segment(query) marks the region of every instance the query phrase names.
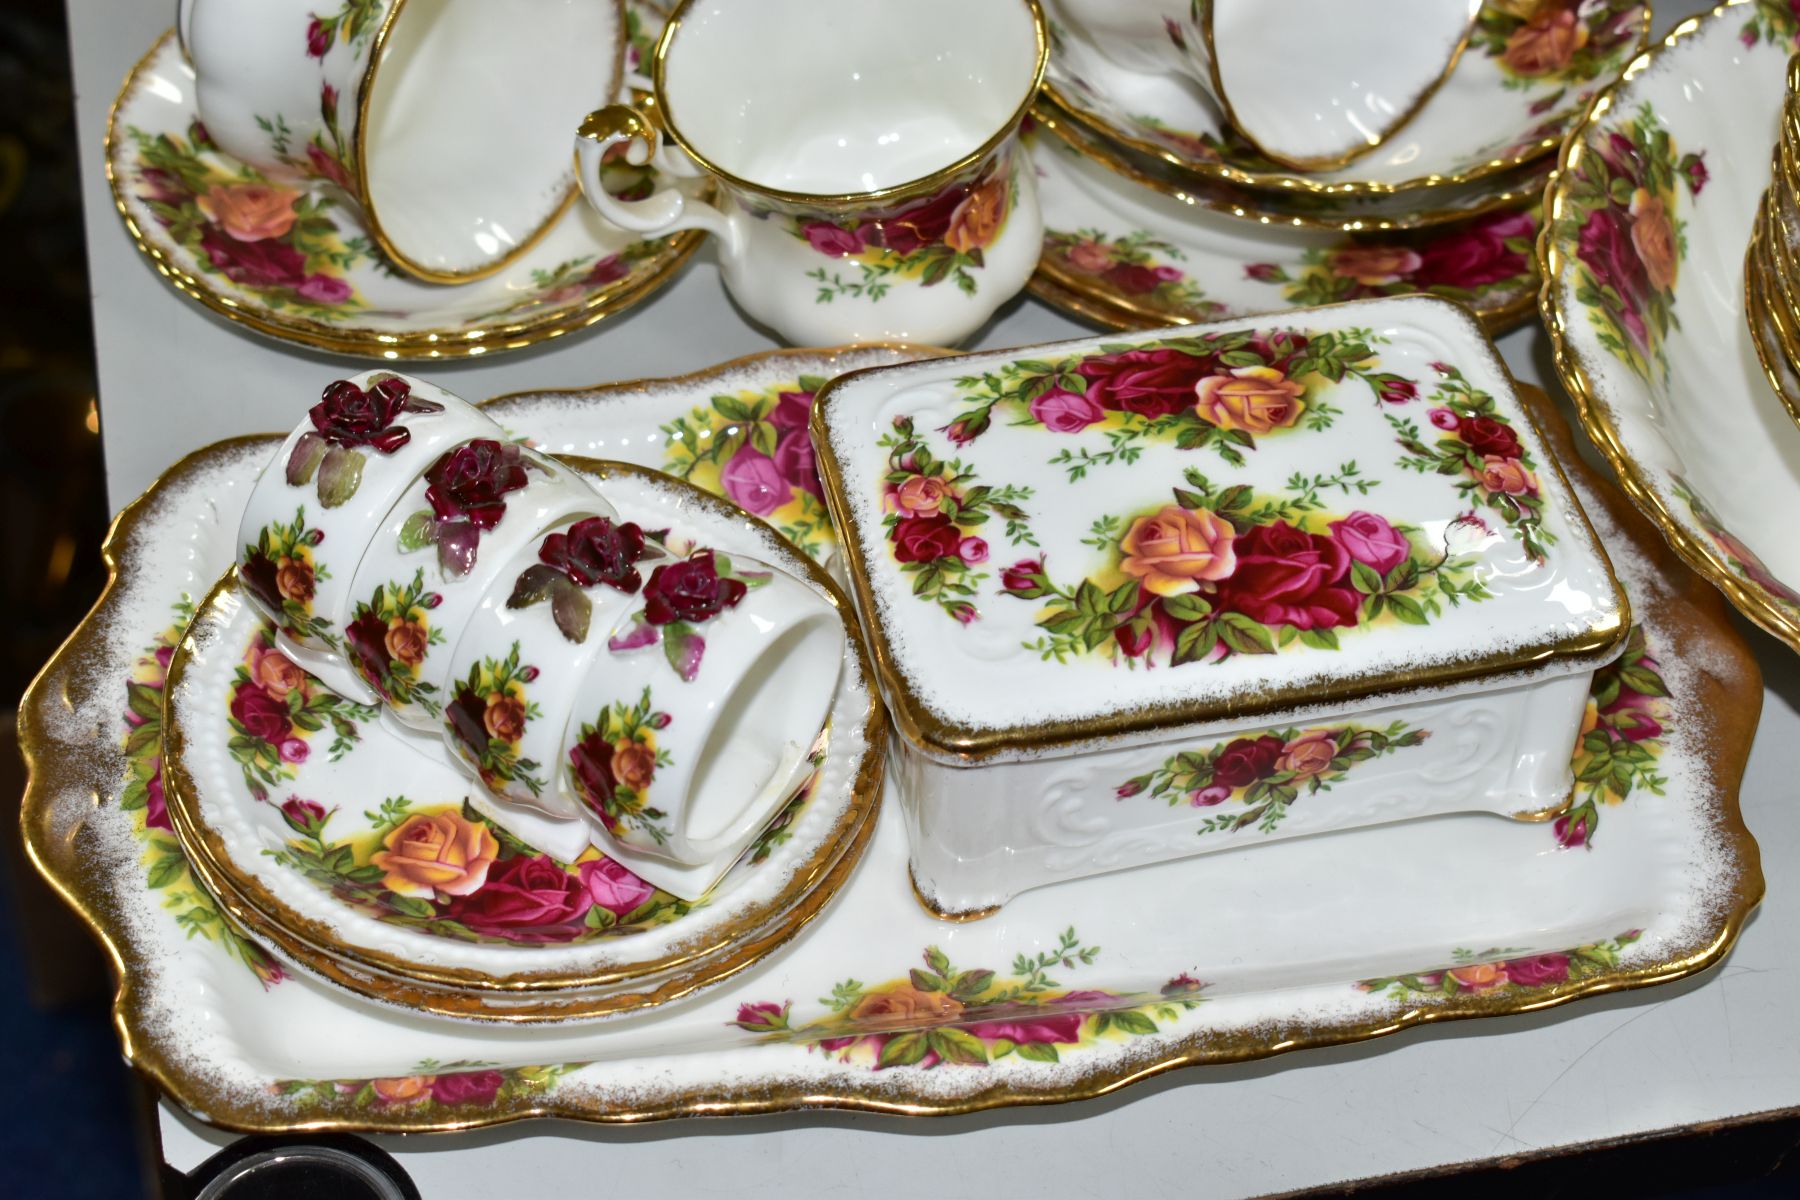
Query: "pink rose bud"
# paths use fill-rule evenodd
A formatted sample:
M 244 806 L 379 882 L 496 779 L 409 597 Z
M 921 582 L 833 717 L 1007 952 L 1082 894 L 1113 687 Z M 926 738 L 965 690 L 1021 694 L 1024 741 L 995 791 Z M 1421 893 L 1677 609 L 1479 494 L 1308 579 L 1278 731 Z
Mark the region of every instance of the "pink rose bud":
M 298 764 L 306 761 L 310 752 L 308 744 L 299 738 L 289 738 L 281 743 L 279 747 L 279 756 L 285 763 Z
M 975 565 L 985 562 L 988 557 L 988 546 L 984 539 L 977 537 L 964 537 L 958 545 L 958 555 L 966 564 Z
M 671 718 L 666 712 L 659 711 L 651 714 L 648 720 L 648 724 L 654 729 L 661 729 L 665 728 L 669 725 Z
M 1436 428 L 1446 431 L 1454 431 L 1459 427 L 1460 421 L 1456 414 L 1448 408 L 1438 407 L 1430 410 L 1428 414 L 1428 419 Z
M 1223 784 L 1213 784 L 1190 793 L 1190 803 L 1196 807 L 1215 806 L 1230 797 L 1231 789 Z
M 528 665 L 521 670 L 520 677 L 523 681 L 528 683 L 533 681 L 538 678 L 540 673 L 537 667 Z

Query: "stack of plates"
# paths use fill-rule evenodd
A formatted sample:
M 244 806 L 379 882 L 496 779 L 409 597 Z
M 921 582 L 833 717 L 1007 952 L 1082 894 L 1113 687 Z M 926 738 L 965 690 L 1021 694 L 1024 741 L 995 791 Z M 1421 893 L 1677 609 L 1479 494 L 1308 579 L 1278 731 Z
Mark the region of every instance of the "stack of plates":
M 1745 312 L 1754 347 L 1766 376 L 1790 415 L 1800 422 L 1800 308 L 1795 301 L 1800 297 L 1800 192 L 1796 191 L 1800 173 L 1800 114 L 1795 93 L 1800 84 L 1800 56 L 1788 65 L 1787 93 L 1780 112 L 1778 140 L 1772 157 L 1772 178 L 1759 207 L 1745 260 Z
M 1545 203 L 1549 222 L 1538 251 L 1546 283 L 1541 302 L 1562 383 L 1578 405 L 1584 426 L 1635 501 L 1657 522 L 1672 546 L 1749 617 L 1800 651 L 1800 544 L 1793 536 L 1792 513 L 1800 501 L 1800 377 L 1796 202 L 1797 118 L 1790 56 L 1800 36 L 1800 14 L 1756 0 L 1728 0 L 1703 17 L 1682 23 L 1598 99 L 1566 142 Z
M 368 707 L 334 694 L 276 651 L 271 630 L 229 571 L 203 600 L 167 668 L 162 784 L 172 825 L 195 874 L 239 927 L 293 968 L 377 1002 L 449 1017 L 515 1022 L 598 1021 L 674 1000 L 733 977 L 783 944 L 822 911 L 856 864 L 873 830 L 881 787 L 884 716 L 853 609 L 826 572 L 771 527 L 690 483 L 642 467 L 567 457 L 628 520 L 773 564 L 808 582 L 835 602 L 845 621 L 844 666 L 825 728 L 812 752 L 814 770 L 719 883 L 691 903 L 659 890 L 594 849 L 565 862 L 528 844 L 501 822 L 467 777 L 439 758 L 423 756 Z
M 1126 71 L 1059 22 L 1036 116 L 1048 133 L 1035 139 L 1047 241 L 1032 288 L 1041 298 L 1104 324 L 1127 328 L 1236 316 L 1373 296 L 1428 292 L 1464 302 L 1495 332 L 1526 318 L 1538 283 L 1531 252 L 1541 195 L 1558 144 L 1595 92 L 1608 85 L 1647 42 L 1650 4 L 1615 0 L 1497 0 L 1480 8 L 1467 46 L 1442 84 L 1383 144 L 1336 170 L 1304 171 L 1279 166 L 1255 152 L 1186 78 Z

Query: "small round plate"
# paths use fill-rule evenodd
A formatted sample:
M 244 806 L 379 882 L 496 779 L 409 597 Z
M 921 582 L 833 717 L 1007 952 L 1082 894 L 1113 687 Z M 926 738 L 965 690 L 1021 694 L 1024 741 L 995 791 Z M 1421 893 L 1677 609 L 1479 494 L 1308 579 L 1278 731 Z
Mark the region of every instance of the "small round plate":
M 195 110 L 194 75 L 171 29 L 132 69 L 110 113 L 105 151 L 108 180 L 127 231 L 167 284 L 231 321 L 277 339 L 346 355 L 384 360 L 467 357 L 520 348 L 585 327 L 637 303 L 668 281 L 700 241 L 695 232 L 647 242 L 605 225 L 585 204 L 573 203 L 531 250 L 495 276 L 461 285 L 431 285 L 404 276 L 381 256 L 350 210 L 326 192 L 307 192 L 268 180 L 211 144 Z M 650 173 L 621 165 L 608 182 L 621 190 L 645 187 Z
M 1499 333 L 1529 316 L 1538 284 L 1532 249 L 1538 226 L 1535 191 L 1508 207 L 1457 223 L 1406 232 L 1354 235 L 1253 222 L 1209 212 L 1110 170 L 1056 137 L 1037 132 L 1031 140 L 1046 233 L 1032 291 L 1048 303 L 1114 328 L 1149 328 L 1176 323 L 1223 319 L 1364 298 L 1425 292 L 1456 300 L 1472 309 L 1490 333 Z
M 206 598 L 170 663 L 165 708 L 164 790 L 183 847 L 233 917 L 309 967 L 328 960 L 342 967 L 341 983 L 374 999 L 397 1002 L 397 984 L 446 993 L 430 1010 L 513 1021 L 588 1019 L 625 1012 L 668 998 L 666 976 L 681 995 L 734 974 L 791 936 L 830 898 L 826 882 L 880 802 L 885 721 L 853 610 L 827 574 L 761 521 L 691 485 L 639 466 L 570 459 L 631 520 L 781 566 L 813 584 L 845 618 L 845 666 L 826 731 L 814 751 L 816 771 L 714 890 L 690 904 L 658 891 L 593 850 L 566 864 L 539 853 L 497 823 L 461 772 L 421 756 L 368 708 L 346 701 L 289 668 L 229 573 Z M 414 862 L 400 829 L 428 824 L 467 853 Z M 466 892 L 445 865 L 485 880 Z
M 1187 181 L 1221 181 L 1268 191 L 1340 195 L 1422 191 L 1494 176 L 1548 153 L 1580 115 L 1590 95 L 1610 81 L 1647 41 L 1652 8 L 1637 0 L 1512 0 L 1485 4 L 1458 66 L 1412 118 L 1370 153 L 1337 170 L 1305 173 L 1283 168 L 1258 155 L 1222 123 L 1214 110 L 1186 80 L 1125 71 L 1065 30 L 1056 39 L 1044 83 L 1045 93 L 1091 134 L 1158 159 Z

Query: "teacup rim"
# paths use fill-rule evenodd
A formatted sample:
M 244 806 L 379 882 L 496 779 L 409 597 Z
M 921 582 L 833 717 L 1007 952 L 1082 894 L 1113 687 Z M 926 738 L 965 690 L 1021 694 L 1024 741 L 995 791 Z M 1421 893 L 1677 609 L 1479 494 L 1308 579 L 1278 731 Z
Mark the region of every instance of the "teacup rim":
M 448 269 L 431 267 L 399 248 L 383 224 L 371 192 L 368 164 L 367 139 L 377 74 L 383 62 L 393 26 L 406 8 L 408 0 L 388 0 L 389 6 L 378 27 L 357 81 L 356 106 L 352 137 L 357 149 L 354 164 L 357 202 L 365 229 L 382 253 L 409 274 L 428 283 L 452 285 L 484 280 L 510 267 L 537 246 L 557 226 L 573 204 L 580 190 L 572 173 L 561 197 L 534 229 L 499 256 L 471 267 Z M 602 0 L 611 4 L 616 18 L 611 60 L 610 86 L 604 95 L 617 98 L 625 81 L 625 56 L 628 43 L 625 0 Z
M 667 98 L 666 61 L 683 19 L 697 0 L 681 0 L 671 12 L 654 47 L 650 72 L 657 123 L 668 138 L 704 172 L 729 186 L 782 204 L 815 208 L 839 208 L 876 205 L 931 195 L 983 162 L 1015 136 L 1030 113 L 1043 82 L 1050 51 L 1048 24 L 1040 0 L 1018 0 L 1031 19 L 1035 44 L 1035 61 L 1027 87 L 1014 111 L 980 145 L 949 164 L 912 179 L 878 188 L 837 194 L 792 191 L 746 179 L 722 167 L 700 151 L 680 129 Z

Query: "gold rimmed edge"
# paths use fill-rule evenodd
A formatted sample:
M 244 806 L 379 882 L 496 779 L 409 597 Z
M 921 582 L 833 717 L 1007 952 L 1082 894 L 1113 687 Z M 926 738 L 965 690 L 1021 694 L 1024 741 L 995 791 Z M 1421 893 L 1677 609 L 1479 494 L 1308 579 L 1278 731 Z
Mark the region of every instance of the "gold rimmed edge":
M 1712 755 L 1710 776 L 1719 798 L 1716 827 L 1728 846 L 1730 888 L 1713 910 L 1717 928 L 1692 944 L 1656 960 L 1520 998 L 1501 993 L 1461 995 L 1435 1004 L 1402 1006 L 1393 1014 L 1312 1025 L 1273 1044 L 1262 1029 L 1186 1035 L 1162 1058 L 1114 1060 L 1049 1087 L 1029 1090 L 998 1081 L 961 1096 L 907 1100 L 897 1095 L 889 1075 L 843 1076 L 830 1082 L 779 1077 L 728 1092 L 714 1083 L 611 1103 L 591 1092 L 557 1094 L 502 1112 L 480 1110 L 426 1119 L 404 1107 L 358 1107 L 347 1098 L 306 1110 L 273 1111 L 265 1098 L 245 1099 L 221 1086 L 213 1073 L 167 1058 L 155 1038 L 133 1039 L 131 1022 L 140 998 L 125 961 L 131 946 L 113 942 L 103 913 L 111 911 L 75 851 L 75 837 L 49 827 L 58 780 L 76 773 L 69 762 L 48 763 L 39 711 L 66 692 L 68 675 L 116 598 L 118 548 L 143 519 L 156 490 L 180 478 L 223 444 L 184 458 L 116 519 L 107 544 L 109 583 L 98 605 L 35 680 L 20 711 L 20 732 L 29 774 L 22 816 L 31 860 L 102 941 L 120 975 L 113 1016 L 129 1058 L 172 1100 L 217 1127 L 244 1133 L 387 1132 L 449 1132 L 543 1117 L 602 1124 L 637 1124 L 689 1116 L 751 1115 L 832 1109 L 902 1116 L 954 1116 L 989 1110 L 1094 1099 L 1172 1070 L 1250 1061 L 1299 1050 L 1370 1040 L 1428 1024 L 1543 1010 L 1593 996 L 1647 987 L 1697 974 L 1717 964 L 1732 946 L 1765 890 L 1758 849 L 1742 819 L 1739 792 L 1762 701 L 1759 670 L 1747 647 L 1732 629 L 1717 594 L 1691 577 L 1672 590 L 1667 608 L 1684 610 L 1677 645 L 1693 648 L 1700 694 L 1693 710 L 1714 736 L 1694 740 Z M 1664 566 L 1663 580 L 1681 580 L 1680 562 L 1602 478 L 1578 459 L 1568 427 L 1542 397 L 1525 390 L 1543 414 L 1542 432 L 1648 555 Z M 275 444 L 269 437 L 237 442 Z
M 460 284 L 486 279 L 511 266 L 537 246 L 564 217 L 579 193 L 579 184 L 571 177 L 560 200 L 534 229 L 500 257 L 475 267 L 452 271 L 430 267 L 399 249 L 385 229 L 371 194 L 368 166 L 367 137 L 372 97 L 392 30 L 408 0 L 390 0 L 390 6 L 375 34 L 358 86 L 356 118 L 352 129 L 358 202 L 370 236 L 395 265 L 417 278 L 436 284 Z M 627 43 L 627 22 L 623 0 L 602 0 L 615 14 L 615 31 L 609 87 L 604 92 L 602 104 L 617 96 L 624 77 L 624 60 Z
M 1768 196 L 1765 192 L 1745 258 L 1743 302 L 1753 348 L 1766 380 L 1793 420 L 1800 425 L 1800 396 L 1790 395 L 1788 382 L 1783 376 L 1783 368 L 1789 375 L 1800 377 L 1800 341 L 1796 340 L 1788 314 L 1793 311 L 1786 286 L 1779 273 L 1780 267 L 1769 264 L 1765 256 L 1771 230 L 1768 214 Z M 1776 342 L 1771 345 L 1767 337 L 1772 331 Z M 1773 284 L 1766 277 L 1767 273 L 1775 276 Z
M 1195 4 L 1193 10 L 1199 17 L 1200 34 L 1205 45 L 1211 95 L 1222 111 L 1228 125 L 1235 129 L 1255 151 L 1279 166 L 1298 172 L 1315 172 L 1342 169 L 1383 145 L 1415 117 L 1446 82 L 1460 61 L 1472 37 L 1482 5 L 1479 1 L 1470 7 L 1459 38 L 1439 72 L 1414 98 L 1406 109 L 1358 147 L 1339 154 L 1304 158 L 1274 153 L 1250 134 L 1238 116 L 1222 77 L 1221 60 L 1215 38 L 1214 23 L 1215 5 L 1209 2 Z
M 1720 590 L 1738 610 L 1793 649 L 1800 653 L 1800 612 L 1790 613 L 1763 589 L 1738 576 L 1715 548 L 1690 531 L 1676 515 L 1661 490 L 1651 482 L 1651 473 L 1638 466 L 1626 448 L 1609 405 L 1595 392 L 1587 369 L 1571 346 L 1567 327 L 1579 315 L 1569 311 L 1562 301 L 1560 281 L 1566 262 L 1554 236 L 1556 216 L 1563 203 L 1567 183 L 1585 150 L 1585 137 L 1611 109 L 1620 88 L 1648 70 L 1660 54 L 1728 11 L 1753 4 L 1756 0 L 1727 0 L 1707 12 L 1682 21 L 1667 36 L 1628 64 L 1618 80 L 1597 94 L 1564 142 L 1545 194 L 1545 207 L 1536 249 L 1541 280 L 1538 301 L 1558 376 L 1575 405 L 1583 429 L 1613 471 L 1626 495 L 1652 519 L 1686 564 Z
M 1432 174 L 1390 183 L 1360 180 L 1326 182 L 1284 172 L 1255 170 L 1186 158 L 1146 140 L 1121 133 L 1112 124 L 1068 97 L 1052 77 L 1045 77 L 1042 93 L 1094 136 L 1129 147 L 1191 175 L 1257 188 L 1306 192 L 1321 195 L 1392 194 L 1468 183 L 1523 166 L 1556 150 L 1562 138 L 1545 137 L 1507 157 L 1491 159 L 1465 171 L 1448 174 Z M 1638 37 L 1630 57 L 1640 56 L 1650 44 L 1653 17 L 1652 4 L 1645 2 Z
M 1039 299 L 1071 315 L 1117 331 L 1140 331 L 1178 324 L 1189 324 L 1224 318 L 1194 315 L 1158 309 L 1104 289 L 1096 277 L 1083 277 L 1060 266 L 1047 254 L 1042 254 L 1026 287 Z M 1537 293 L 1535 258 L 1532 264 L 1532 282 L 1519 288 L 1519 295 L 1504 305 L 1485 307 L 1455 300 L 1473 313 L 1489 337 L 1498 337 L 1523 323 L 1536 310 Z M 1516 210 L 1522 213 L 1541 203 L 1541 193 L 1536 193 Z M 1270 308 L 1269 313 L 1284 311 Z
M 999 903 L 969 910 L 952 910 L 943 908 L 926 895 L 909 861 L 907 868 L 908 882 L 914 899 L 927 914 L 934 919 L 949 923 L 971 923 L 984 920 L 1000 912 L 1005 905 Z
M 370 1000 L 395 1008 L 417 1010 L 448 1018 L 499 1025 L 553 1024 L 616 1017 L 665 1005 L 712 988 L 755 965 L 792 940 L 823 912 L 856 868 L 879 823 L 879 804 L 865 809 L 857 822 L 835 838 L 835 853 L 812 887 L 772 922 L 727 945 L 729 952 L 696 959 L 671 978 L 651 979 L 642 991 L 626 986 L 599 996 L 542 997 L 525 1004 L 510 999 L 504 1007 L 491 1007 L 489 997 L 452 988 L 434 988 L 351 964 L 289 931 L 236 890 L 213 862 L 191 855 L 189 862 L 200 882 L 228 916 L 249 937 L 275 947 L 280 956 L 329 983 Z M 882 781 L 878 778 L 868 781 L 878 797 Z
M 723 168 L 706 156 L 682 133 L 666 91 L 666 60 L 686 14 L 696 0 L 680 0 L 666 21 L 654 49 L 651 73 L 655 99 L 664 133 L 705 172 L 734 189 L 790 206 L 819 209 L 866 208 L 932 195 L 1000 150 L 1018 131 L 1042 85 L 1049 56 L 1048 27 L 1039 0 L 1018 0 L 1032 23 L 1035 41 L 1035 61 L 1023 96 L 1011 115 L 982 143 L 953 162 L 915 179 L 860 192 L 831 194 L 790 191 L 747 180 Z
M 1262 225 L 1347 233 L 1401 231 L 1470 219 L 1525 201 L 1541 192 L 1543 182 L 1532 175 L 1540 165 L 1537 158 L 1518 165 L 1516 173 L 1527 177 L 1527 186 L 1519 187 L 1516 180 L 1494 180 L 1497 188 L 1478 202 L 1463 206 L 1421 209 L 1399 215 L 1347 214 L 1339 216 L 1297 213 L 1284 210 L 1282 196 L 1269 192 L 1235 196 L 1227 190 L 1239 185 L 1217 181 L 1186 181 L 1163 175 L 1129 157 L 1132 148 L 1119 145 L 1085 126 L 1047 93 L 1033 107 L 1033 117 L 1073 151 L 1112 172 L 1162 194 L 1215 212 Z
M 257 931 L 272 925 L 322 954 L 395 979 L 427 985 L 509 995 L 608 987 L 702 962 L 711 971 L 733 972 L 749 965 L 736 954 L 718 957 L 727 947 L 774 925 L 808 918 L 787 916 L 829 871 L 857 824 L 879 808 L 886 753 L 885 707 L 854 606 L 829 574 L 760 519 L 686 481 L 634 464 L 569 455 L 557 460 L 587 479 L 632 478 L 673 492 L 715 516 L 737 522 L 788 548 L 807 580 L 823 593 L 843 620 L 846 648 L 864 677 L 870 700 L 861 720 L 867 742 L 852 782 L 850 801 L 809 858 L 798 864 L 781 890 L 765 902 L 747 906 L 742 916 L 660 956 L 598 970 L 521 970 L 503 976 L 473 968 L 425 964 L 375 947 L 351 944 L 327 923 L 296 911 L 251 872 L 234 861 L 224 837 L 206 821 L 199 805 L 199 787 L 188 762 L 188 740 L 175 705 L 195 649 L 195 633 L 238 588 L 235 569 L 226 571 L 200 603 L 169 664 L 163 694 L 163 788 L 172 823 L 189 859 L 229 885 L 230 897 L 211 889 L 241 923 Z M 242 898 L 242 908 L 230 908 L 231 897 Z
M 130 211 L 123 170 L 115 161 L 120 132 L 117 125 L 120 111 L 141 84 L 143 73 L 175 35 L 174 29 L 165 32 L 130 69 L 109 111 L 103 149 L 106 176 L 116 210 L 136 248 L 172 287 L 222 318 L 274 339 L 350 357 L 386 361 L 406 361 L 479 357 L 523 348 L 581 330 L 630 307 L 668 282 L 699 246 L 705 235 L 690 230 L 669 236 L 650 267 L 634 285 L 593 295 L 570 307 L 548 309 L 521 321 L 465 328 L 388 332 L 362 327 L 337 327 L 303 318 L 280 319 L 219 292 L 201 278 L 184 269 L 150 239 Z
M 479 409 L 506 412 L 510 406 L 535 398 L 580 396 L 597 402 L 657 389 L 677 389 L 709 382 L 733 372 L 766 363 L 794 360 L 836 363 L 838 359 L 852 354 L 883 351 L 913 355 L 917 360 L 957 356 L 963 351 L 923 344 L 871 341 L 826 348 L 790 347 L 754 352 L 680 376 L 654 377 L 570 387 L 529 389 L 496 395 L 477 403 Z
M 916 750 L 937 761 L 971 766 L 1009 754 L 1037 754 L 1119 741 L 1128 737 L 1200 724 L 1235 724 L 1300 709 L 1315 710 L 1418 689 L 1443 689 L 1479 679 L 1499 685 L 1533 679 L 1552 663 L 1603 665 L 1629 637 L 1630 602 L 1578 502 L 1566 506 L 1572 533 L 1584 540 L 1604 570 L 1616 607 L 1610 620 L 1597 620 L 1581 631 L 1425 667 L 1302 683 L 1273 684 L 1220 701 L 1162 701 L 1085 717 L 1046 719 L 1027 725 L 978 727 L 939 716 L 914 688 L 882 620 L 863 540 L 858 534 L 843 472 L 831 434 L 832 411 L 840 389 L 865 377 L 895 371 L 908 363 L 864 368 L 835 377 L 816 396 L 809 425 L 827 505 L 845 557 L 846 570 L 860 610 L 871 615 L 866 632 L 896 729 Z M 1522 394 L 1525 386 L 1512 379 L 1498 351 L 1468 308 L 1438 296 L 1406 297 L 1444 306 L 1465 321 L 1495 368 Z M 1351 301 L 1272 315 L 1292 321 L 1373 301 Z M 1542 468 L 1572 496 L 1567 478 L 1553 457 Z M 1031 351 L 1063 341 L 1011 348 L 1004 353 L 1030 358 Z M 1213 324 L 1263 319 L 1247 316 Z M 1525 407 L 1526 423 L 1537 425 Z

